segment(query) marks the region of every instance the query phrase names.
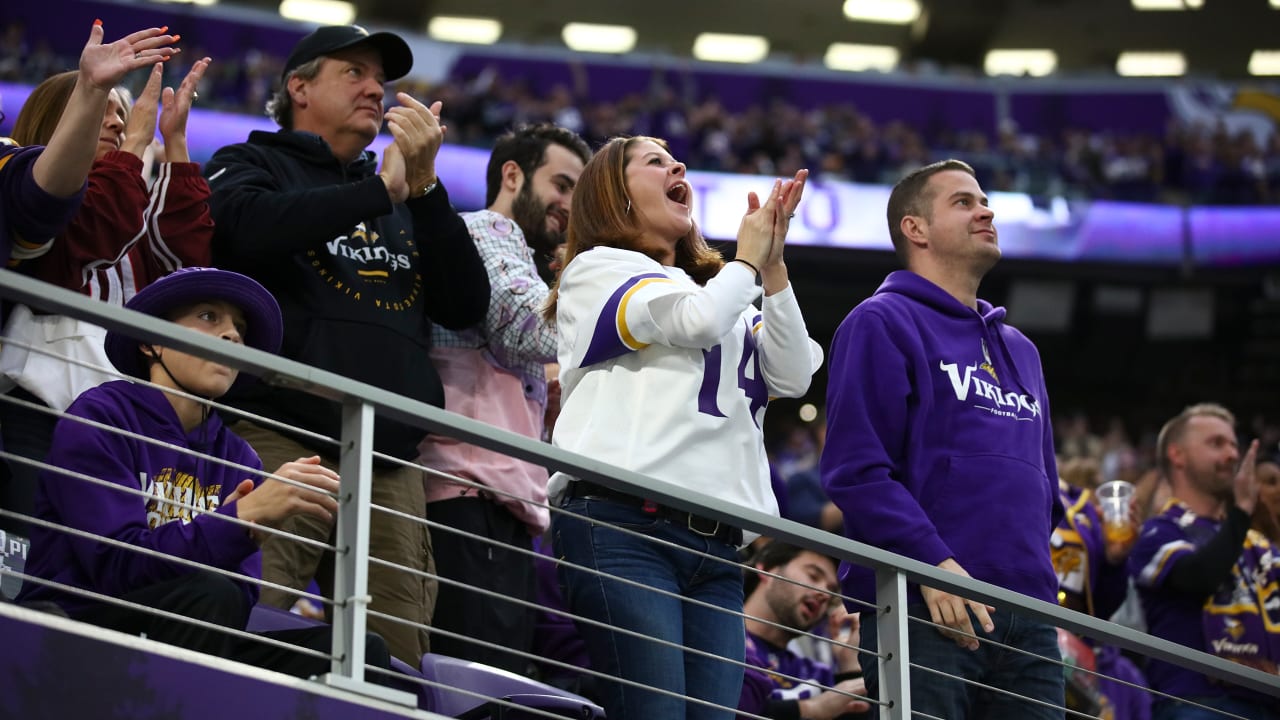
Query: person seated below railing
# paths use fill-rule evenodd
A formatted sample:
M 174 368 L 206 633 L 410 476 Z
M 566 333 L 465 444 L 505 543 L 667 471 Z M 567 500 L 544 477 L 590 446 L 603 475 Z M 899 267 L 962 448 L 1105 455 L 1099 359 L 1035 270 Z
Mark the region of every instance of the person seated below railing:
M 1059 489 L 1066 514 L 1054 530 L 1050 540 L 1052 558 L 1059 580 L 1059 605 L 1108 620 L 1124 602 L 1129 586 L 1125 563 L 1136 539 L 1140 519 L 1136 507 L 1106 526 L 1096 492 L 1100 479 L 1098 463 L 1091 458 L 1077 458 L 1063 463 Z M 1144 676 L 1134 663 L 1115 646 L 1100 644 L 1082 636 L 1081 641 L 1093 654 L 1098 677 L 1091 684 L 1114 717 L 1147 720 L 1151 717 L 1151 696 Z M 1081 708 L 1073 705 L 1074 695 L 1069 688 L 1066 694 L 1068 709 L 1091 712 L 1105 708 Z
M 113 365 L 125 375 L 152 381 L 153 387 L 128 381 L 111 381 L 82 393 L 56 426 L 49 462 L 58 469 L 41 473 L 27 575 L 18 603 L 52 603 L 73 619 L 302 677 L 325 673 L 330 664 L 331 629 L 327 626 L 270 632 L 264 635 L 320 653 L 306 654 L 193 623 L 187 619 L 243 631 L 258 593 L 261 538 L 287 518 L 301 513 L 330 523 L 337 511 L 338 475 L 322 466 L 318 457 L 300 458 L 279 467 L 271 479 L 254 478 L 263 465 L 248 444 L 225 427 L 208 402 L 253 379 L 216 362 L 157 344 L 140 343 L 114 330 L 106 335 L 106 352 Z M 215 337 L 274 354 L 282 342 L 282 318 L 277 302 L 260 284 L 242 275 L 216 269 L 188 268 L 164 277 L 139 292 L 125 307 Z M 372 634 L 367 637 L 367 663 L 388 670 L 391 661 L 384 640 Z M 129 604 L 98 601 L 82 590 L 120 599 Z
M 856 643 L 860 619 L 837 602 L 829 616 L 838 587 L 836 561 L 829 556 L 777 541 L 765 544 L 751 562 L 756 569 L 779 576 L 746 572 L 745 585 L 746 662 L 753 667 L 747 668 L 738 709 L 771 718 L 825 720 L 866 713 L 871 705 L 850 695 L 866 695 Z M 828 618 L 840 629 L 832 649 L 835 667 L 799 655 L 787 648 L 789 641 L 815 629 Z
M 112 72 L 102 74 L 105 99 L 83 97 L 75 91 L 82 72 L 65 72 L 48 78 L 31 93 L 15 121 L 13 139 L 22 146 L 50 144 L 63 117 L 97 112 L 95 132 L 80 140 L 94 150 L 83 203 L 46 251 L 37 257 L 23 257 L 16 267 L 18 272 L 122 307 L 137 291 L 162 276 L 184 266 L 209 266 L 213 228 L 208 206 L 209 189 L 197 163 L 188 162 L 187 121 L 196 86 L 210 60 L 201 57 L 176 91 L 160 87 L 166 53 L 132 57 L 150 45 L 175 43 L 179 36 L 164 34 L 166 27 L 137 32 L 110 47 Z M 0 354 L 0 387 L 11 387 L 11 396 L 62 411 L 86 389 L 112 379 L 108 373 L 91 368 L 109 366 L 103 350 L 104 330 L 90 323 L 17 305 L 8 314 L 3 333 L 8 340 Z M 57 416 L 17 404 L 0 403 L 0 433 L 7 451 L 34 460 L 45 459 Z M 3 507 L 28 515 L 32 512 L 38 472 L 30 463 L 10 462 L 0 473 L 8 478 Z M 156 182 L 149 188 L 143 176 L 144 154 L 156 135 L 157 123 L 170 161 L 162 164 Z M 118 84 L 126 72 L 151 66 L 148 83 L 134 104 Z M 10 528 L 23 533 L 27 529 L 16 522 Z

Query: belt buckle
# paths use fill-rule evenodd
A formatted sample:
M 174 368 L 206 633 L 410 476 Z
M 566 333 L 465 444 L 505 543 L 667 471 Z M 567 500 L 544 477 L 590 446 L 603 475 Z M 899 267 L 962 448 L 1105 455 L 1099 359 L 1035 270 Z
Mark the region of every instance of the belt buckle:
M 709 532 L 705 532 L 695 527 L 695 521 L 700 520 L 707 520 L 707 518 L 703 518 L 692 513 L 688 513 L 686 517 L 686 527 L 692 532 L 701 536 L 709 538 L 715 538 L 718 534 L 722 526 L 722 522 L 716 521 Z

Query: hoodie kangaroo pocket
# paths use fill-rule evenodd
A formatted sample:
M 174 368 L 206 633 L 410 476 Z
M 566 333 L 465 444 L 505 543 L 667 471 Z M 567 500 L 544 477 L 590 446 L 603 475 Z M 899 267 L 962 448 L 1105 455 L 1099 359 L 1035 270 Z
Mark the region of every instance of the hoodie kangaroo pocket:
M 977 578 L 990 574 L 975 572 L 975 567 L 1000 567 L 999 575 L 1008 572 L 1036 574 L 1047 561 L 1049 551 L 1050 517 L 1049 483 L 1044 472 L 1027 462 L 1009 456 L 988 454 L 950 457 L 945 481 L 929 507 L 928 513 L 942 538 L 952 550 L 957 561 Z

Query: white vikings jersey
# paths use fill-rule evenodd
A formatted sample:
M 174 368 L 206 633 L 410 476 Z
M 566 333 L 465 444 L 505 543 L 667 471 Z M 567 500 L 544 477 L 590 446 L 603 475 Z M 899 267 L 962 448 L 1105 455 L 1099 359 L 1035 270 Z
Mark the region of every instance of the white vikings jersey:
M 821 348 L 809 338 L 791 287 L 764 299 L 762 312 L 751 304 L 760 292 L 748 267 L 731 262 L 703 288 L 680 269 L 666 267 L 638 252 L 600 246 L 574 258 L 562 274 L 557 311 L 562 409 L 554 430 L 553 444 L 592 458 L 764 512 L 777 515 L 761 428 L 768 398 L 802 396 L 822 359 Z M 570 477 L 558 473 L 551 481 L 551 494 L 559 496 Z

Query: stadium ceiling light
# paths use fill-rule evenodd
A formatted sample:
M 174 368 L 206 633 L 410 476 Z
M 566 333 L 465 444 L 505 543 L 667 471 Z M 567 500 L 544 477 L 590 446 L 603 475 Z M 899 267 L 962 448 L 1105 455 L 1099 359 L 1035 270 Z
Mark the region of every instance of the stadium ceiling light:
M 340 0 L 282 0 L 279 7 L 279 14 L 283 17 L 294 20 L 317 23 L 323 25 L 346 25 L 352 23 L 356 15 L 356 9 L 354 4 Z
M 890 72 L 898 65 L 900 54 L 897 48 L 891 46 L 869 45 L 845 43 L 832 43 L 828 48 L 824 57 L 824 63 L 829 69 L 858 72 L 872 70 L 884 72 Z
M 762 36 L 714 33 L 700 33 L 695 40 L 693 48 L 693 55 L 700 60 L 719 62 L 752 63 L 759 62 L 767 56 L 769 49 L 769 41 Z
M 567 47 L 575 51 L 607 53 L 627 53 L 634 49 L 637 38 L 636 30 L 630 26 L 571 22 L 566 24 L 562 31 L 562 38 Z
M 845 0 L 843 7 L 844 16 L 851 20 L 879 23 L 904 25 L 914 23 L 920 15 L 921 11 L 920 3 L 916 0 Z
M 1057 58 L 1055 51 L 1047 49 L 998 49 L 987 52 L 984 63 L 984 70 L 987 75 L 1005 75 L 1043 77 L 1051 74 L 1056 70 Z
M 153 0 L 157 2 L 176 4 L 190 4 L 200 6 L 211 6 L 216 4 L 219 0 Z
M 1116 65 L 1116 70 L 1119 75 L 1135 77 L 1155 77 L 1178 76 L 1185 74 L 1186 70 L 1186 60 L 1184 54 L 1177 52 L 1163 52 L 1129 51 L 1120 53 Z
M 1168 11 L 1197 10 L 1202 8 L 1204 0 L 1131 0 L 1132 7 L 1136 10 L 1143 11 Z M 1277 0 L 1272 0 L 1274 4 Z
M 1280 50 L 1254 50 L 1251 55 L 1248 67 L 1249 74 L 1256 76 L 1275 76 L 1280 75 Z
M 481 17 L 451 16 L 440 15 L 431 18 L 427 27 L 427 33 L 433 39 L 444 42 L 475 44 L 494 44 L 502 35 L 502 23 L 496 19 Z

